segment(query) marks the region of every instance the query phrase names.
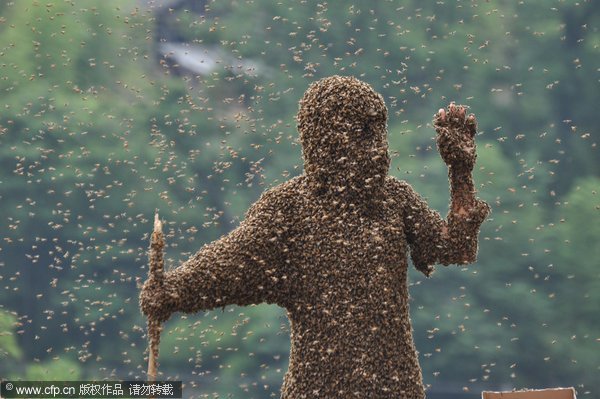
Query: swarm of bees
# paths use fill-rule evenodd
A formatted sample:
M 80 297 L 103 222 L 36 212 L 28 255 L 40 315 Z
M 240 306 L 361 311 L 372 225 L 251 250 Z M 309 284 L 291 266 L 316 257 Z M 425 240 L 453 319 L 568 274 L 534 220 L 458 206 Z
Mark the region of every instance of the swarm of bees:
M 435 264 L 463 264 L 475 261 L 479 228 L 489 213 L 488 204 L 476 198 L 471 173 L 474 162 L 474 117 L 465 117 L 464 108 L 453 105 L 437 114 L 440 152 L 449 164 L 452 187 L 452 206 L 446 222 L 407 183 L 388 176 L 387 112 L 383 98 L 367 84 L 353 77 L 332 76 L 311 85 L 300 102 L 298 125 L 303 151 L 305 173 L 265 192 L 251 208 L 238 228 L 220 239 L 205 246 L 181 266 L 167 273 L 160 287 L 149 280 L 142 290 L 140 304 L 148 318 L 166 320 L 173 311 L 190 313 L 231 305 L 274 303 L 286 309 L 291 325 L 291 349 L 289 366 L 282 389 L 282 398 L 358 397 L 397 398 L 425 398 L 419 363 L 413 341 L 408 303 L 407 272 L 409 248 L 414 265 L 429 277 Z
M 184 380 L 185 397 L 278 397 L 285 371 L 284 396 L 420 396 L 424 384 L 429 396 L 513 386 L 576 385 L 580 396 L 594 396 L 598 321 L 599 224 L 597 134 L 593 106 L 597 97 L 598 7 L 590 0 L 571 2 L 500 1 L 360 2 L 158 0 L 0 1 L 0 163 L 0 232 L 0 375 L 5 379 L 146 379 L 144 355 L 155 360 L 161 337 L 161 377 Z M 154 208 L 165 218 L 164 240 L 156 235 L 150 265 L 162 263 L 162 245 L 168 245 L 167 269 L 192 257 L 163 282 L 148 283 L 141 299 L 144 310 L 153 319 L 146 331 L 137 298 L 147 273 L 147 247 Z M 477 259 L 479 266 L 436 271 L 433 264 L 468 264 Z M 492 218 L 487 205 L 476 197 L 475 186 L 495 210 Z M 461 103 L 477 107 L 475 119 Z M 451 204 L 446 218 L 447 193 L 449 177 Z M 262 302 L 281 305 L 236 308 Z M 423 383 L 414 345 L 420 350 Z M 455 367 L 455 353 L 461 353 L 462 367 Z M 148 337 L 154 349 L 144 353 Z

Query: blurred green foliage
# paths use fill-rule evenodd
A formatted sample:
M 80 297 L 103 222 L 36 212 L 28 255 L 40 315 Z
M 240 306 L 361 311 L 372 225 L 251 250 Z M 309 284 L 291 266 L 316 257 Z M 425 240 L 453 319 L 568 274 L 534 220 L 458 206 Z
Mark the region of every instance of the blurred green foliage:
M 431 280 L 411 273 L 413 327 L 426 383 L 435 391 L 479 392 L 483 388 L 575 385 L 583 398 L 598 395 L 599 292 L 600 184 L 595 106 L 598 102 L 599 6 L 591 1 L 354 2 L 341 4 L 259 1 L 210 2 L 203 17 L 183 6 L 166 11 L 140 1 L 0 1 L 0 232 L 0 353 L 2 374 L 33 379 L 144 378 L 144 322 L 137 305 L 137 284 L 146 277 L 146 250 L 155 208 L 166 222 L 168 262 L 172 268 L 203 245 L 232 229 L 251 203 L 267 188 L 302 172 L 294 118 L 298 100 L 310 81 L 335 73 L 356 75 L 383 93 L 390 110 L 389 135 L 393 175 L 410 182 L 444 215 L 448 200 L 446 170 L 435 149 L 430 121 L 434 112 L 452 100 L 469 105 L 479 120 L 477 182 L 480 196 L 491 204 L 494 212 L 482 231 L 478 264 L 463 268 L 439 268 Z M 276 397 L 287 363 L 289 340 L 284 310 L 263 305 L 173 318 L 163 332 L 160 372 L 169 377 L 195 381 L 192 392 L 253 397 Z M 206 76 L 195 76 L 180 66 L 157 62 L 159 44 L 170 41 L 219 49 L 236 59 L 256 61 L 258 77 L 223 64 Z M 161 35 L 156 36 L 159 12 L 165 14 Z
M 50 381 L 54 380 L 59 381 L 74 381 L 79 380 L 81 375 L 79 363 L 73 360 L 61 359 L 54 359 L 29 365 L 23 375 L 16 375 L 14 374 L 9 378 L 14 379 L 21 379 L 29 381 Z
M 15 330 L 16 318 L 15 316 L 4 311 L 0 312 L 0 358 L 3 359 L 2 363 L 2 367 L 6 367 L 7 362 L 17 360 L 22 357 L 22 351 L 17 342 L 15 335 Z

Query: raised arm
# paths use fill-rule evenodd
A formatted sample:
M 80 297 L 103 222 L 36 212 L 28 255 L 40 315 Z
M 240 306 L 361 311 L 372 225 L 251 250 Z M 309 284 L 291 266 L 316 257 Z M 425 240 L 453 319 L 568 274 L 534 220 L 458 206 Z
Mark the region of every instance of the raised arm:
M 474 115 L 466 116 L 465 108 L 451 104 L 447 110 L 441 109 L 436 116 L 434 123 L 437 133 L 437 143 L 439 152 L 449 169 L 451 204 L 446 220 L 442 219 L 438 213 L 430 209 L 425 201 L 408 185 L 404 184 L 405 202 L 405 228 L 413 263 L 417 269 L 429 276 L 433 271 L 433 264 L 466 264 L 475 262 L 477 255 L 479 228 L 490 212 L 488 204 L 477 198 L 472 173 L 476 157 L 474 137 L 476 132 L 476 121 Z
M 147 281 L 142 290 L 140 297 L 140 302 L 143 312 L 165 320 L 173 313 L 179 311 L 189 313 L 216 308 L 232 304 L 242 305 L 257 304 L 262 302 L 275 303 L 285 307 L 287 281 L 285 255 L 286 220 L 281 210 L 282 206 L 275 193 L 267 191 L 249 210 L 244 221 L 236 229 L 219 239 L 203 247 L 187 261 L 177 268 L 166 273 L 162 286 L 157 286 L 155 282 Z

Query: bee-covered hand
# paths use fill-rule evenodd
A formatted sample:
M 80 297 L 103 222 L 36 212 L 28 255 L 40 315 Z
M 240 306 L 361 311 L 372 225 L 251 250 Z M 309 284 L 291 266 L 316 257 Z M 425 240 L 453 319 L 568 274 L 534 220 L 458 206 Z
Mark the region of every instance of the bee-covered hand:
M 467 115 L 466 111 L 466 107 L 452 103 L 445 109 L 440 109 L 436 115 L 433 122 L 437 135 L 436 139 L 438 150 L 443 160 L 448 166 L 468 172 L 472 171 L 475 164 L 476 156 L 476 147 L 474 138 L 476 133 L 477 124 L 475 116 L 472 114 Z
M 163 322 L 169 319 L 172 313 L 176 312 L 176 296 L 169 287 L 170 287 L 164 279 L 157 279 L 151 277 L 145 281 L 139 296 L 139 303 L 143 314 L 147 317 L 160 322 Z

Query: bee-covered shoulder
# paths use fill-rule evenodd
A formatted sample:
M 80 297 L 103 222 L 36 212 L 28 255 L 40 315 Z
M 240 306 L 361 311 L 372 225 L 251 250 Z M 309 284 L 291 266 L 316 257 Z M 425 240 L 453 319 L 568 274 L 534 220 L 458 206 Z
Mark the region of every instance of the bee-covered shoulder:
M 298 205 L 298 201 L 301 196 L 299 189 L 299 178 L 297 177 L 264 191 L 256 202 L 250 206 L 245 216 L 245 220 L 257 219 L 261 219 L 271 223 L 278 221 L 288 220 L 294 213 Z

